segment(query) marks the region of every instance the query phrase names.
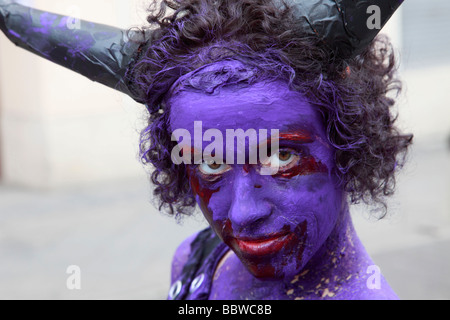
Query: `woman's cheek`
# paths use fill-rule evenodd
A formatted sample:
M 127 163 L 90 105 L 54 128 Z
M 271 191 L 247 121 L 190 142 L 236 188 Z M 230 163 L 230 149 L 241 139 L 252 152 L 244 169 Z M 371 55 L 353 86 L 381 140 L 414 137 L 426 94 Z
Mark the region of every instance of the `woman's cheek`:
M 220 187 L 218 186 L 203 180 L 197 173 L 193 167 L 187 170 L 191 187 L 197 202 L 205 218 L 213 228 L 218 231 L 223 229 L 224 220 L 226 222 L 228 215 L 228 210 L 231 203 L 230 190 L 227 189 L 227 185 L 226 183 Z
M 212 189 L 207 186 L 202 184 L 194 168 L 188 166 L 187 171 L 188 177 L 193 194 L 197 197 L 199 206 L 201 210 L 207 219 L 212 218 L 212 212 L 209 207 L 210 201 L 213 194 L 219 192 L 221 188 Z

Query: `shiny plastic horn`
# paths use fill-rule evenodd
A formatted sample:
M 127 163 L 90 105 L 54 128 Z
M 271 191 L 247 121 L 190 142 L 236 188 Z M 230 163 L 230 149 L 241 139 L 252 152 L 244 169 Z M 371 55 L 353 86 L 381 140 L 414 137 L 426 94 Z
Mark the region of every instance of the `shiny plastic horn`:
M 351 58 L 361 53 L 371 42 L 376 36 L 398 8 L 403 2 L 403 0 L 323 0 L 319 1 L 315 0 L 284 0 L 287 5 L 292 6 L 299 23 L 298 26 L 303 30 L 309 30 L 312 35 L 315 35 L 322 39 L 325 44 L 341 58 Z M 281 5 L 282 0 L 275 0 Z
M 127 34 L 127 31 L 117 28 L 81 20 L 74 24 L 72 18 L 67 17 L 34 9 L 15 3 L 7 2 L 0 0 L 0 28 L 9 39 L 18 46 L 87 77 L 92 80 L 100 83 L 127 94 L 137 101 L 142 103 L 137 96 L 133 94 L 125 82 L 125 75 L 128 67 L 137 57 L 138 50 L 141 42 L 137 38 L 145 36 L 141 33 Z

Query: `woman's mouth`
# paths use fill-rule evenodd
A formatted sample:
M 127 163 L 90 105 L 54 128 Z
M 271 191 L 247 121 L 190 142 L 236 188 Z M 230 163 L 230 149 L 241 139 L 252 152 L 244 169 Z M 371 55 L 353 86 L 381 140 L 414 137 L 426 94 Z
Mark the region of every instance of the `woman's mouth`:
M 241 252 L 246 255 L 259 256 L 263 256 L 273 254 L 279 251 L 284 247 L 291 241 L 293 237 L 293 233 L 284 233 L 273 236 L 256 239 L 235 238 L 235 243 Z

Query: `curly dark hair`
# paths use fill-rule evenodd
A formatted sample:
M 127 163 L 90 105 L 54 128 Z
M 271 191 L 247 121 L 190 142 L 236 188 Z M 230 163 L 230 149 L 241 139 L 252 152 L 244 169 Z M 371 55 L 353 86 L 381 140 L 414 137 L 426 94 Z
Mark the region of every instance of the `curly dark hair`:
M 170 106 L 165 103 L 165 95 L 179 77 L 204 65 L 230 57 L 242 57 L 252 61 L 266 74 L 276 74 L 288 80 L 292 89 L 302 92 L 322 113 L 329 141 L 334 148 L 337 173 L 342 189 L 348 193 L 351 203 L 361 202 L 386 208 L 385 197 L 394 193 L 397 171 L 404 163 L 407 149 L 413 136 L 401 134 L 395 126 L 397 116 L 392 110 L 402 86 L 397 77 L 397 64 L 393 48 L 386 36 L 378 36 L 362 54 L 350 59 L 341 59 L 319 39 L 297 28 L 292 9 L 282 1 L 277 4 L 271 0 L 186 0 L 174 1 L 164 0 L 159 3 L 155 1 L 150 5 L 148 20 L 150 25 L 142 30 L 152 28 L 151 37 L 139 60 L 129 72 L 130 81 L 146 102 L 149 111 L 148 126 L 141 132 L 140 153 L 142 163 L 153 165 L 151 180 L 155 186 L 154 194 L 159 201 L 159 209 L 166 209 L 172 214 L 190 214 L 195 206 L 195 199 L 191 190 L 184 165 L 176 165 L 172 162 L 170 152 L 175 145 L 171 138 L 169 123 Z

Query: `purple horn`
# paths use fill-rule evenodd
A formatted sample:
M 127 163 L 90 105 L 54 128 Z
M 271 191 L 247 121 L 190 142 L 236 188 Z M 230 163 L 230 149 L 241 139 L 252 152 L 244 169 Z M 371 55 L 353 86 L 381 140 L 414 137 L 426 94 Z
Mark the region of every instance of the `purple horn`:
M 391 17 L 396 10 L 403 2 L 403 0 L 324 0 L 320 1 L 314 0 L 275 0 L 294 8 L 295 15 L 299 22 L 299 27 L 303 30 L 310 30 L 311 33 L 321 38 L 326 45 L 339 56 L 343 58 L 351 58 L 363 52 Z
M 81 20 L 78 28 L 71 28 L 69 17 L 59 15 L 38 10 L 21 5 L 0 0 L 0 28 L 9 39 L 18 46 L 87 77 L 91 80 L 95 81 L 122 92 L 139 102 L 144 103 L 133 91 L 126 81 L 126 73 L 129 65 L 138 58 L 140 46 L 146 42 L 146 35 L 141 32 L 129 32 L 113 27 Z

